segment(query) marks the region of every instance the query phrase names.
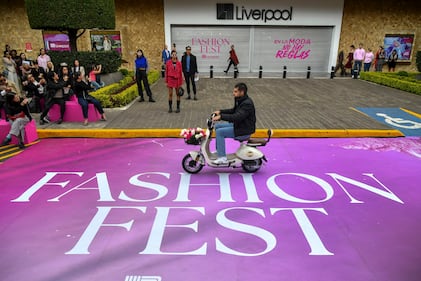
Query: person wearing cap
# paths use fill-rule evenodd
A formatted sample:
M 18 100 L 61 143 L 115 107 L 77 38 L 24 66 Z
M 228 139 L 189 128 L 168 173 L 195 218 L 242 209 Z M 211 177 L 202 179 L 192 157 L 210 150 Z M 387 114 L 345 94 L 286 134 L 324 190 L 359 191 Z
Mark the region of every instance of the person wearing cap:
M 27 105 L 29 101 L 27 98 L 21 98 L 18 94 L 11 92 L 6 92 L 6 102 L 5 107 L 8 120 L 11 125 L 11 129 L 2 143 L 2 146 L 8 145 L 11 141 L 12 135 L 16 136 L 18 139 L 18 144 L 19 148 L 23 149 L 25 147 L 24 143 L 25 133 L 25 127 L 32 119 Z
M 198 73 L 196 56 L 194 56 L 191 52 L 191 47 L 187 45 L 186 50 L 186 51 L 183 55 L 181 60 L 184 77 L 186 82 L 187 94 L 188 94 L 187 99 L 191 99 L 190 90 L 190 82 L 192 85 L 194 97 L 194 100 L 197 100 L 196 93 L 195 75 Z

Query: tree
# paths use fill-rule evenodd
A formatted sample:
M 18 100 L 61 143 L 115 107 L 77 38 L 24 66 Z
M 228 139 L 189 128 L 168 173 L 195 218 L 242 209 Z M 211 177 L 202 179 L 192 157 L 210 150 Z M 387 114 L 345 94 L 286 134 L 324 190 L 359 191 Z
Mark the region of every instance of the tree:
M 25 0 L 25 5 L 31 29 L 38 29 L 59 31 L 69 35 L 70 51 L 77 51 L 77 39 L 88 29 L 96 28 L 101 29 L 115 29 L 115 7 L 114 0 L 70 0 L 62 1 L 40 0 Z

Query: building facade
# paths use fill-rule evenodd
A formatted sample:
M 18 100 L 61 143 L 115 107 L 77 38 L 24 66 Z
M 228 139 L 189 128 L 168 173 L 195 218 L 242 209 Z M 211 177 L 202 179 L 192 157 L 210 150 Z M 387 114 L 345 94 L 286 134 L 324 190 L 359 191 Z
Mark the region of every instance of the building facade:
M 222 71 L 227 65 L 229 46 L 234 45 L 240 62 L 239 72 L 258 72 L 260 65 L 268 72 L 281 72 L 285 65 L 289 71 L 305 71 L 309 65 L 315 72 L 330 72 L 331 67 L 335 65 L 339 51 L 347 53 L 351 44 L 356 45 L 363 43 L 365 49 L 371 48 L 375 52 L 380 45 L 384 45 L 388 37 L 410 38 L 412 42 L 404 42 L 409 52 L 409 59 L 403 60 L 397 65 L 397 70 L 416 71 L 415 61 L 416 51 L 420 50 L 421 6 L 419 1 L 402 0 L 398 6 L 395 1 L 387 0 L 383 2 L 355 0 L 322 0 L 318 1 L 304 0 L 277 1 L 269 0 L 225 1 L 207 0 L 203 1 L 185 0 L 142 1 L 128 0 L 116 0 L 116 31 L 120 36 L 122 57 L 126 62 L 123 67 L 132 69 L 136 49 L 143 49 L 152 69 L 161 69 L 161 52 L 165 44 L 170 46 L 175 43 L 180 57 L 187 45 L 192 46 L 192 51 L 198 58 L 199 72 L 207 72 L 212 64 L 215 71 Z M 8 0 L 0 2 L 0 7 L 3 11 L 0 44 L 8 44 L 19 53 L 24 52 L 30 58 L 35 59 L 40 48 L 44 47 L 43 32 L 39 30 L 32 30 L 29 25 L 23 0 L 12 1 Z M 78 50 L 91 50 L 92 42 L 91 31 L 87 31 L 78 40 Z

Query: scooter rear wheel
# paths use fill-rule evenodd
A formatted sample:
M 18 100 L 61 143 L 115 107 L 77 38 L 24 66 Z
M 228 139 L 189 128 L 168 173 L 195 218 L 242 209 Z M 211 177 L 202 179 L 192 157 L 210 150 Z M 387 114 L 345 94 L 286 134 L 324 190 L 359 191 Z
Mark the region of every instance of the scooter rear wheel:
M 242 165 L 243 170 L 249 173 L 252 173 L 257 171 L 261 168 L 262 164 L 262 159 L 259 159 L 255 160 L 250 160 L 244 161 L 244 163 Z
M 190 154 L 188 154 L 183 158 L 182 163 L 183 169 L 187 172 L 193 174 L 195 174 L 201 171 L 203 167 L 203 165 L 199 162 L 192 158 Z

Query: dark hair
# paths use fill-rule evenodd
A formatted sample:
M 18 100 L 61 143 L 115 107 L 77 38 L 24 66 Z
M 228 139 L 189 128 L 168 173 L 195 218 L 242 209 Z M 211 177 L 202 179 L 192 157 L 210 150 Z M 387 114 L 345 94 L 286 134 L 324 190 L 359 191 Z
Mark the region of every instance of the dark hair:
M 138 49 L 136 52 L 136 57 L 139 58 L 144 56 L 144 53 L 142 49 Z M 137 53 L 139 52 L 139 51 L 143 54 L 139 57 Z
M 246 84 L 241 82 L 242 83 L 238 83 L 235 85 L 235 89 L 236 88 L 240 91 L 244 92 L 244 95 L 247 95 L 247 89 L 248 91 Z

